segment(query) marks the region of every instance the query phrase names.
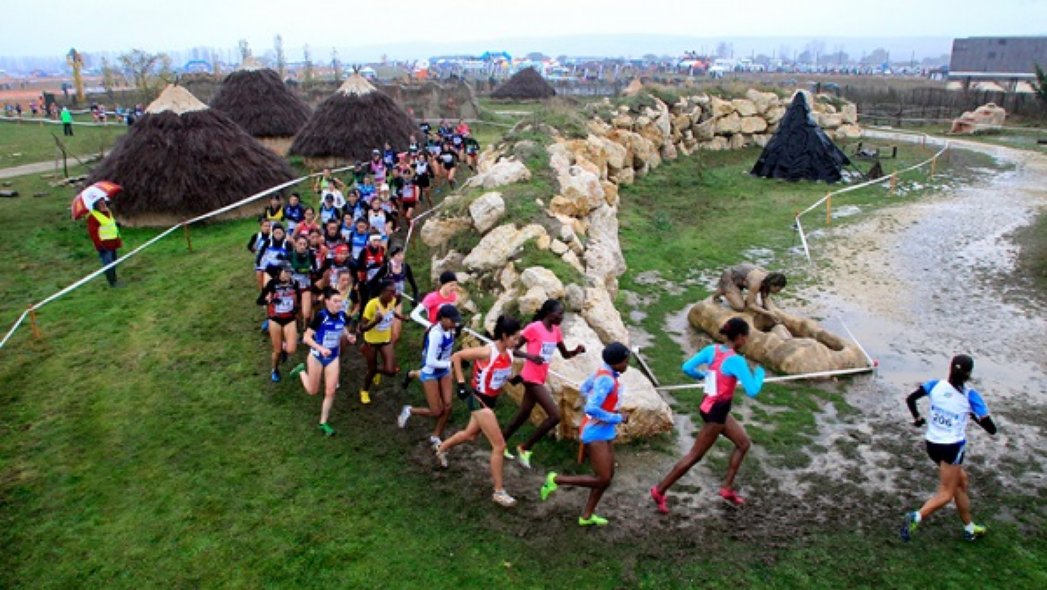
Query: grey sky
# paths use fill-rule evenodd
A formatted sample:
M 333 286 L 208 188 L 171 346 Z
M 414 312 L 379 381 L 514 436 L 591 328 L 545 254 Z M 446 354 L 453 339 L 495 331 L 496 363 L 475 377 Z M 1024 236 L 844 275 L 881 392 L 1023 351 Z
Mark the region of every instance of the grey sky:
M 308 42 L 321 57 L 332 48 L 361 48 L 361 59 L 390 43 L 390 57 L 425 57 L 421 55 L 397 55 L 446 41 L 455 41 L 454 47 L 485 46 L 495 50 L 506 38 L 525 39 L 542 51 L 542 37 L 637 34 L 703 38 L 772 37 L 820 38 L 829 37 L 930 37 L 947 38 L 982 35 L 1047 35 L 1047 0 L 995 0 L 987 3 L 968 0 L 870 0 L 866 2 L 843 2 L 839 0 L 740 0 L 732 1 L 606 0 L 590 2 L 563 0 L 529 0 L 514 2 L 443 0 L 379 0 L 375 2 L 331 2 L 184 0 L 157 2 L 138 0 L 106 0 L 100 3 L 65 0 L 52 0 L 5 12 L 0 56 L 58 56 L 74 46 L 84 52 L 119 52 L 135 47 L 152 51 L 185 49 L 196 46 L 230 48 L 245 37 L 258 54 L 272 47 L 273 37 L 281 33 L 291 60 L 300 56 L 300 47 Z M 373 11 L 375 6 L 396 11 L 383 19 Z M 826 44 L 828 49 L 845 42 L 839 38 Z

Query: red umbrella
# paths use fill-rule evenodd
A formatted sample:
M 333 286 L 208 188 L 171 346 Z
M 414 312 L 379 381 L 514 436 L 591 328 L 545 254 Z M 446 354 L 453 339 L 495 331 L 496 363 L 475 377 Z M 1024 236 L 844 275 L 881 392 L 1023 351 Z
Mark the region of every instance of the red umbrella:
M 121 191 L 122 187 L 110 181 L 99 181 L 87 187 L 75 196 L 71 205 L 72 220 L 77 220 L 88 214 L 98 200 L 103 198 L 108 199 Z

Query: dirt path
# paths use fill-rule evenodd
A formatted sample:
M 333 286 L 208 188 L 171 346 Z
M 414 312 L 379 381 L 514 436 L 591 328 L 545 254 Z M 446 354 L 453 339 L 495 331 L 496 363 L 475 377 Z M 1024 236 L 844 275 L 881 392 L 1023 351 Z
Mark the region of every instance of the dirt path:
M 61 167 L 54 161 L 49 161 L 45 162 L 39 162 L 0 169 L 0 179 L 12 178 L 26 175 L 56 172 L 61 172 Z M 86 158 L 80 161 L 85 163 L 95 161 L 98 156 Z M 76 158 L 70 158 L 69 166 L 74 166 L 77 162 Z M 103 157 L 109 154 L 108 150 Z

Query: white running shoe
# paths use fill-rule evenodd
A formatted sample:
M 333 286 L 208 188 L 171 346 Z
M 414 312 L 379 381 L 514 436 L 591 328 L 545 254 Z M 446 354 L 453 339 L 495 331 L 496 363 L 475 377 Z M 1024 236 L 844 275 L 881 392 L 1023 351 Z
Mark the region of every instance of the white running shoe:
M 438 437 L 434 435 L 430 435 L 429 440 L 430 444 L 434 450 L 434 453 L 442 443 L 442 440 Z
M 494 492 L 492 496 L 493 501 L 503 507 L 512 507 L 516 505 L 516 500 L 503 489 Z
M 447 453 L 439 450 L 439 444 L 434 447 L 434 453 L 437 461 L 440 467 L 445 469 L 448 468 L 448 460 Z
M 411 415 L 411 406 L 407 405 L 404 405 L 397 419 L 397 424 L 400 429 L 405 429 L 407 422 Z

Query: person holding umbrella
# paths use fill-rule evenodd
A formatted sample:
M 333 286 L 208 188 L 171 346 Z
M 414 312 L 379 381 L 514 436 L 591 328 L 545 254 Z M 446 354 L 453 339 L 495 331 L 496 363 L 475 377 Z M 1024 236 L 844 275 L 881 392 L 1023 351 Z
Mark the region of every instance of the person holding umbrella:
M 114 216 L 108 207 L 110 197 L 121 191 L 120 185 L 106 181 L 100 181 L 79 192 L 71 204 L 73 220 L 86 216 L 88 234 L 98 253 L 103 267 L 117 261 L 119 248 L 123 247 L 119 230 Z M 110 287 L 119 287 L 115 266 L 104 272 Z

